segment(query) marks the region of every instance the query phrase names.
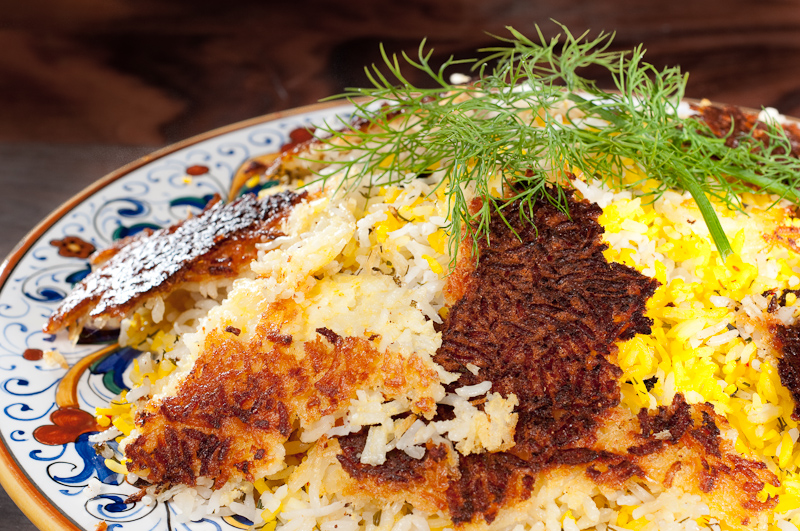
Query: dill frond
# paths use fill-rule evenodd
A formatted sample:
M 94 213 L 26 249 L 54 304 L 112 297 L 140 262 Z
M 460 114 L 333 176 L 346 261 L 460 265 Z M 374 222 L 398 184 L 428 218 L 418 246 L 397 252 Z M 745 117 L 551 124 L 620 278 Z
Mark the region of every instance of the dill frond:
M 412 175 L 430 173 L 433 167 L 445 187 L 450 211 L 451 257 L 466 233 L 471 237 L 477 254 L 478 238 L 487 237 L 490 216 L 501 215 L 510 203 L 520 201 L 520 215 L 525 216 L 537 201 L 546 201 L 567 212 L 565 188 L 574 173 L 598 180 L 616 189 L 638 187 L 648 180 L 647 192 L 654 200 L 669 189 L 687 190 L 696 202 L 723 259 L 733 251 L 710 201 L 719 201 L 741 211 L 740 194 L 754 187 L 799 202 L 800 161 L 786 155 L 791 151 L 790 143 L 779 124 L 767 123 L 768 143 L 761 143 L 748 136 L 732 148 L 713 135 L 706 124 L 695 117 L 679 118 L 678 107 L 685 93 L 687 78 L 678 68 L 659 69 L 644 61 L 645 50 L 640 46 L 625 52 L 609 51 L 614 35 L 602 33 L 593 39 L 584 34 L 576 37 L 563 25 L 562 34 L 547 40 L 538 27 L 535 41 L 509 27 L 510 38 L 496 37 L 502 45 L 484 49 L 482 59 L 456 60 L 451 57 L 436 69 L 431 64 L 432 51 L 422 41 L 415 59 L 403 53 L 401 61 L 427 74 L 435 88 L 416 87 L 402 73 L 400 58 L 381 49 L 384 65 L 365 68 L 372 87 L 347 89 L 343 95 L 355 105 L 357 115 L 369 126 L 343 130 L 328 126 L 324 149 L 349 153 L 331 163 L 344 179 L 342 186 L 356 186 L 367 174 L 376 186 L 400 182 Z M 450 85 L 444 72 L 458 64 L 470 64 L 477 81 L 467 85 Z M 588 67 L 605 69 L 615 84 L 615 90 L 605 91 L 579 73 Z M 482 201 L 479 210 L 471 213 L 464 190 L 470 187 Z M 636 183 L 624 180 L 632 167 L 645 177 Z M 491 193 L 490 180 L 500 178 L 504 194 Z M 569 108 L 565 119 L 550 110 Z

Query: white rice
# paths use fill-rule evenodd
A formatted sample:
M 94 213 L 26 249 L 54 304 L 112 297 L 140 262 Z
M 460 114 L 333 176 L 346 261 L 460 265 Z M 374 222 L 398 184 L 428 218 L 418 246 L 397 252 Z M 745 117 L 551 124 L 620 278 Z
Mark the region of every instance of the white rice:
M 442 338 L 433 324 L 442 322 L 445 278 L 450 256 L 432 241 L 449 222 L 445 204 L 426 200 L 435 193 L 434 180 L 409 178 L 396 196 L 390 187 L 383 197 L 365 186 L 348 195 L 310 186 L 308 201 L 296 206 L 280 228 L 285 236 L 259 246 L 259 254 L 250 272 L 238 280 L 186 287 L 191 303 L 177 308 L 169 298 L 154 297 L 139 312 L 150 324 L 171 323 L 170 333 L 180 337 L 168 350 L 139 358 L 140 371 L 148 372 L 160 356 L 178 360 L 178 368 L 166 379 L 134 388 L 127 396 L 131 404 L 147 397 L 157 401 L 175 394 L 201 353 L 208 332 L 227 325 L 241 329 L 240 341 L 249 341 L 269 305 L 285 301 L 295 303 L 298 315 L 283 325 L 297 343 L 315 340 L 321 325 L 344 337 L 374 337 L 377 351 L 403 360 L 415 354 L 442 379 L 428 388 L 407 387 L 399 396 L 391 396 L 378 380 L 335 412 L 316 418 L 299 418 L 298 442 L 311 443 L 368 429 L 366 445 L 359 458 L 362 464 L 381 465 L 390 451 L 397 449 L 414 459 L 423 459 L 430 443 L 456 449 L 459 455 L 508 450 L 513 444 L 517 418 L 517 396 L 492 393 L 489 380 L 446 393 L 443 386 L 458 378 L 432 363 Z M 148 491 L 150 500 L 172 500 L 179 523 L 208 516 L 241 515 L 258 525 L 271 516 L 281 531 L 437 531 L 451 524 L 440 514 L 426 514 L 398 503 L 347 498 L 336 481 L 337 462 L 315 445 L 299 465 L 285 466 L 290 441 L 263 475 L 279 474 L 286 483 L 257 494 L 252 483 L 235 479 L 216 491 L 210 478 L 201 478 L 195 487 L 176 486 L 164 492 Z M 597 486 L 580 470 L 554 469 L 538 477 L 532 498 L 503 510 L 485 531 L 547 531 L 589 529 L 627 529 L 618 521 L 622 508 L 628 508 L 632 519 L 646 518 L 639 530 L 705 530 L 709 509 L 700 496 L 644 480 L 630 480 L 620 491 Z M 686 320 L 674 332 L 694 349 L 721 347 L 741 337 L 753 341 L 725 352 L 721 361 L 748 363 L 757 371 L 775 355 L 762 327 L 769 300 L 760 294 L 749 294 L 740 301 L 717 295 L 707 297 L 715 308 L 733 310 L 732 318 Z M 661 266 L 667 281 L 702 282 L 702 256 L 676 262 L 659 251 L 665 242 L 649 238 L 647 224 L 623 218 L 617 231 L 606 232 L 606 240 L 614 250 L 630 249 L 630 258 L 645 275 L 655 276 Z M 668 191 L 653 204 L 657 213 L 674 222 L 675 236 L 709 235 L 696 209 L 687 207 L 688 194 Z M 652 371 L 661 387 L 648 394 L 647 408 L 669 405 L 680 391 L 691 405 L 708 401 L 696 390 L 679 389 L 674 372 Z M 749 402 L 744 412 L 749 422 L 764 425 L 778 419 L 784 411 L 752 390 L 738 388 L 734 395 Z M 642 204 L 630 191 L 614 193 L 594 182 L 575 179 L 574 186 L 584 197 L 604 207 L 622 203 Z M 751 252 L 760 279 L 776 279 L 780 272 L 779 257 Z M 434 422 L 433 410 L 421 410 L 415 405 L 425 399 L 453 408 L 454 419 Z M 794 307 L 779 307 L 774 317 L 786 325 L 795 322 Z M 742 220 L 722 218 L 725 231 L 734 235 L 741 227 Z M 115 427 L 93 437 L 95 442 L 104 442 L 122 435 Z M 134 341 L 131 319 L 122 325 L 121 343 Z M 797 528 L 785 519 L 774 524 L 781 530 Z M 691 309 L 688 300 L 674 300 L 676 309 Z M 661 441 L 673 437 L 666 429 L 654 436 Z M 726 381 L 718 378 L 712 387 L 727 388 Z M 481 368 L 470 364 L 467 369 L 476 376 Z M 793 429 L 792 441 L 797 442 L 799 430 Z M 398 222 L 401 214 L 414 221 Z M 134 431 L 121 445 L 137 436 Z

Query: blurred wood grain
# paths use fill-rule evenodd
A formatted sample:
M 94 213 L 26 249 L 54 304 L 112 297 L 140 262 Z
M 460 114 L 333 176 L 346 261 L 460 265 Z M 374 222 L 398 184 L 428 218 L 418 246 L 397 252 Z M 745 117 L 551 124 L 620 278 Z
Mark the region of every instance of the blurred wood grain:
M 518 0 L 407 0 L 399 3 L 368 0 L 287 2 L 241 1 L 73 0 L 69 2 L 6 2 L 0 12 L 0 140 L 155 145 L 171 142 L 219 126 L 272 111 L 307 104 L 351 86 L 366 84 L 362 66 L 379 61 L 378 44 L 383 41 L 389 51 L 414 50 L 425 36 L 440 60 L 450 55 L 471 56 L 475 48 L 492 42 L 485 32 L 503 35 L 507 24 L 531 35 L 537 23 L 549 37 L 559 30 L 550 18 L 566 24 L 574 33 L 616 31 L 615 45 L 621 49 L 644 42 L 648 60 L 658 66 L 679 65 L 690 74 L 688 95 L 754 107 L 773 106 L 786 114 L 800 114 L 800 0 L 729 0 L 655 2 L 630 0 L 538 2 Z
M 74 144 L 10 143 L 0 142 L 0 181 L 5 189 L 0 200 L 0 257 L 6 257 L 18 242 L 39 222 L 68 199 L 106 174 L 128 163 L 153 151 L 153 146 L 126 146 L 103 144 Z

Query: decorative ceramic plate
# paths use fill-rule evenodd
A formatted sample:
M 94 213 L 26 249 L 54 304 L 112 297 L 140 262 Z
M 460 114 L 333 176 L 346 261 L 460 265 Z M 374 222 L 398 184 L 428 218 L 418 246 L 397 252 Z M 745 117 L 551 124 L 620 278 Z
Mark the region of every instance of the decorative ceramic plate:
M 164 149 L 112 173 L 64 204 L 32 231 L 5 262 L 0 277 L 0 483 L 38 528 L 50 530 L 94 530 L 104 520 L 110 530 L 172 530 L 174 512 L 169 503 L 124 503 L 127 497 L 138 490 L 125 482 L 123 476 L 108 469 L 87 438 L 98 430 L 93 408 L 104 405 L 126 387 L 122 374 L 138 352 L 117 346 L 116 337 L 84 337 L 74 346 L 64 333 L 49 335 L 40 331 L 47 318 L 74 285 L 89 272 L 88 256 L 96 249 L 107 247 L 115 240 L 148 228 L 164 227 L 199 211 L 215 193 L 227 198 L 236 171 L 251 157 L 277 151 L 290 140 L 290 132 L 338 116 L 347 117 L 352 107 L 336 102 L 265 116 L 204 134 Z M 190 531 L 246 528 L 248 522 L 227 518 L 203 520 L 179 527 Z M 48 366 L 43 354 L 53 349 L 63 354 L 70 367 Z M 93 476 L 105 484 L 103 493 L 90 499 L 82 491 Z

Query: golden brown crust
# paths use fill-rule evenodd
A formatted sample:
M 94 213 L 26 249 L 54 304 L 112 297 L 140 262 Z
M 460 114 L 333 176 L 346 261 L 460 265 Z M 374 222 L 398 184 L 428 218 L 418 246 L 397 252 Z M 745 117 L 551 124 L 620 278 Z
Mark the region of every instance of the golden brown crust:
M 711 133 L 720 138 L 725 138 L 727 147 L 736 147 L 742 142 L 751 140 L 768 145 L 771 141 L 767 133 L 767 125 L 763 122 L 758 120 L 758 115 L 754 113 L 745 111 L 738 107 L 730 105 L 694 105 L 693 109 L 700 113 L 700 118 L 709 126 Z M 794 157 L 800 157 L 800 127 L 795 123 L 780 124 L 790 144 L 790 155 Z M 779 149 L 776 155 L 781 154 L 785 150 Z
M 653 479 L 667 487 L 675 485 L 700 494 L 724 516 L 744 521 L 775 505 L 776 499 L 760 502 L 757 494 L 765 484 L 778 482 L 762 463 L 741 457 L 719 433 L 726 422 L 707 405 L 689 406 L 679 393 L 670 407 L 635 415 L 617 406 L 620 394 L 618 380 L 622 371 L 612 363 L 615 341 L 649 332 L 650 322 L 644 315 L 645 303 L 656 287 L 656 282 L 623 265 L 608 263 L 603 256 L 602 229 L 596 220 L 600 210 L 598 206 L 569 198 L 569 218 L 545 202 L 531 212 L 537 229 L 522 225 L 514 207 L 505 212 L 512 228 L 495 219 L 490 228 L 491 246 L 481 245 L 479 263 L 456 280 L 453 290 L 464 294 L 452 308 L 443 328 L 443 342 L 434 359 L 448 370 L 462 373 L 454 387 L 492 381 L 492 391 L 516 395 L 519 401 L 515 446 L 507 452 L 462 456 L 439 489 L 446 490 L 447 512 L 457 526 L 493 521 L 501 511 L 528 499 L 537 480 L 556 468 L 582 469 L 591 481 L 616 489 L 624 488 L 633 480 Z M 431 485 L 415 480 L 430 463 L 414 460 L 397 451 L 388 453 L 386 464 L 374 467 L 353 464 L 353 457 L 364 447 L 359 435 L 343 439 L 340 461 L 355 483 L 366 480 L 401 499 L 430 499 Z M 468 363 L 481 368 L 476 376 L 465 367 Z
M 511 228 L 502 219 L 494 219 L 490 225 L 489 244 L 481 241 L 479 263 L 466 283 L 471 287 L 452 308 L 442 331 L 442 345 L 434 359 L 446 369 L 462 374 L 456 385 L 473 385 L 485 380 L 492 381 L 492 391 L 507 396 L 514 393 L 519 400 L 516 444 L 511 452 L 525 461 L 550 459 L 552 452 L 590 433 L 594 424 L 594 417 L 620 401 L 617 379 L 622 372 L 607 359 L 615 349 L 614 342 L 649 330 L 650 320 L 644 317 L 645 302 L 655 290 L 656 282 L 625 266 L 608 262 L 602 254 L 606 247 L 601 240 L 602 228 L 596 221 L 601 211 L 596 205 L 569 198 L 569 217 L 545 201 L 537 203 L 531 213 L 535 227 L 520 220 L 518 206 L 514 205 L 504 212 Z M 469 363 L 480 368 L 477 376 L 466 368 Z
M 643 314 L 646 302 L 658 283 L 623 265 L 609 264 L 603 255 L 602 228 L 596 221 L 601 211 L 596 205 L 569 197 L 569 217 L 545 201 L 537 203 L 530 213 L 536 227 L 522 221 L 517 203 L 504 211 L 508 223 L 496 217 L 490 224 L 489 243 L 479 242 L 480 258 L 476 266 L 465 252 L 450 283 L 450 294 L 461 295 L 446 318 L 442 331 L 442 345 L 433 359 L 447 370 L 462 374 L 454 386 L 473 385 L 487 380 L 492 382 L 492 391 L 507 396 L 514 394 L 519 400 L 515 445 L 509 452 L 462 456 L 446 487 L 449 514 L 457 525 L 480 519 L 491 522 L 500 509 L 529 497 L 537 473 L 545 466 L 584 464 L 600 458 L 596 452 L 584 452 L 576 444 L 590 440 L 598 416 L 619 402 L 618 378 L 622 372 L 608 360 L 618 339 L 631 337 L 638 332 L 649 332 L 650 321 Z M 389 455 L 389 464 L 375 467 L 377 477 L 384 468 L 388 477 L 397 477 L 401 464 L 413 470 L 421 464 L 396 452 Z M 479 367 L 477 376 L 466 367 L 470 364 Z
M 778 370 L 782 385 L 790 391 L 795 404 L 792 418 L 796 420 L 800 419 L 800 322 L 789 326 L 778 324 L 773 325 L 772 335 L 780 356 L 778 363 Z M 782 300 L 785 304 L 785 293 Z
M 294 303 L 287 301 L 271 305 L 253 338 L 246 344 L 229 326 L 209 332 L 202 351 L 189 375 L 181 382 L 176 394 L 138 413 L 136 421 L 141 434 L 125 448 L 129 469 L 155 484 L 164 485 L 180 483 L 193 485 L 199 475 L 212 477 L 219 488 L 231 477 L 257 478 L 277 459 L 276 448 L 288 439 L 295 421 L 302 417 L 307 424 L 334 412 L 356 396 L 356 391 L 383 380 L 392 381 L 397 385 L 430 384 L 439 380 L 436 372 L 423 366 L 415 356 L 403 357 L 379 353 L 368 339 L 340 336 L 325 328 L 317 329 L 319 336 L 313 341 L 295 344 L 291 337 L 281 333 L 281 324 L 294 317 Z
M 336 457 L 348 477 L 344 480 L 345 494 L 353 496 L 364 496 L 385 501 L 398 501 L 411 503 L 418 509 L 429 512 L 446 511 L 448 506 L 446 492 L 444 488 L 458 472 L 455 466 L 458 460 L 452 450 L 443 445 L 435 445 L 428 443 L 423 459 L 417 460 L 398 450 L 393 450 L 388 453 L 386 466 L 373 466 L 360 463 L 360 455 L 367 437 L 367 429 L 363 431 L 330 441 L 339 446 Z
M 760 512 L 773 508 L 779 502 L 775 497 L 760 502 L 758 494 L 767 483 L 779 487 L 778 478 L 769 471 L 764 463 L 738 454 L 730 441 L 721 437 L 721 430 L 729 429 L 727 421 L 715 412 L 710 404 L 687 405 L 681 394 L 677 394 L 669 408 L 660 407 L 654 412 L 640 411 L 637 418 L 620 408 L 609 411 L 602 422 L 592 449 L 599 452 L 613 452 L 623 456 L 630 463 L 641 469 L 646 476 L 668 488 L 676 485 L 685 491 L 700 495 L 716 514 L 724 516 L 728 521 L 742 523 L 746 520 L 756 518 Z M 646 447 L 651 448 L 646 453 L 640 450 Z M 613 483 L 609 486 L 619 487 L 619 483 Z
M 800 227 L 782 225 L 775 228 L 771 234 L 765 235 L 765 239 L 768 241 L 780 244 L 796 253 L 800 254 Z
M 53 313 L 44 328 L 45 332 L 52 333 L 88 318 L 123 318 L 147 297 L 166 293 L 186 282 L 200 281 L 237 276 L 258 254 L 254 244 L 278 236 L 277 223 L 305 195 L 287 192 L 259 200 L 250 194 L 225 205 L 215 201 L 199 215 L 155 232 L 144 232 L 118 242 L 108 249 L 100 252 L 93 261 L 102 264 L 78 284 Z
M 706 404 L 688 405 L 681 394 L 676 394 L 672 406 L 659 408 L 652 413 L 642 409 L 637 416 L 620 407 L 610 409 L 597 419 L 597 429 L 587 437 L 554 453 L 548 461 L 525 461 L 505 452 L 461 455 L 456 468 L 428 453 L 422 460 L 415 460 L 398 451 L 387 453 L 387 463 L 379 466 L 362 465 L 357 461 L 366 436 L 363 432 L 340 438 L 337 458 L 344 471 L 336 486 L 345 492 L 395 502 L 408 502 L 426 511 L 444 511 L 460 529 L 493 520 L 503 511 L 528 500 L 536 484 L 555 470 L 579 471 L 593 483 L 615 490 L 629 487 L 631 481 L 653 481 L 667 488 L 677 487 L 686 492 L 699 495 L 718 517 L 722 517 L 732 525 L 746 525 L 777 504 L 777 498 L 760 499 L 759 493 L 767 483 L 779 487 L 778 479 L 762 462 L 738 454 L 731 443 L 720 436 L 720 429 L 729 429 L 725 420 Z

